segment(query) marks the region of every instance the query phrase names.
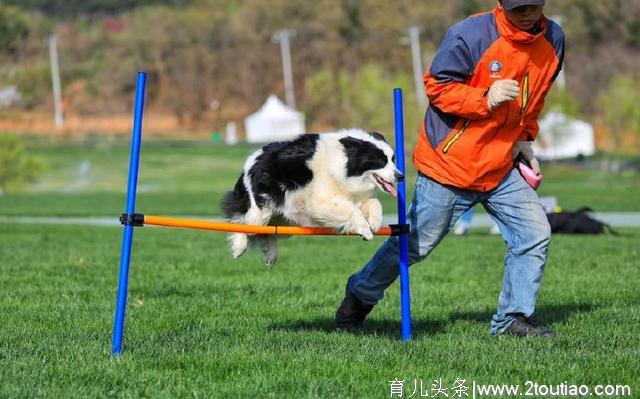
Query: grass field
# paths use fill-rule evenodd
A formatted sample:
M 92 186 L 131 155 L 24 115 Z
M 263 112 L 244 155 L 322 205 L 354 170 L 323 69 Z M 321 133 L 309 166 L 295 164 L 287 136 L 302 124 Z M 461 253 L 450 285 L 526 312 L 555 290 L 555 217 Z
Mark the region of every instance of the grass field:
M 97 227 L 0 225 L 0 314 L 0 397 L 257 397 L 382 398 L 390 396 L 389 381 L 399 378 L 412 390 L 416 379 L 422 379 L 426 387 L 440 377 L 448 387 L 458 378 L 481 383 L 523 384 L 528 380 L 544 384 L 625 384 L 640 393 L 638 332 L 640 305 L 638 294 L 638 230 L 627 230 L 623 237 L 555 237 L 538 307 L 539 317 L 559 332 L 553 340 L 496 338 L 487 335 L 488 321 L 494 308 L 501 280 L 504 245 L 496 236 L 480 235 L 447 238 L 428 260 L 412 269 L 414 340 L 406 344 L 399 339 L 399 298 L 397 283 L 373 313 L 363 334 L 338 333 L 332 329 L 332 318 L 341 296 L 346 277 L 365 262 L 379 242 L 367 243 L 352 238 L 292 238 L 281 243 L 281 263 L 269 272 L 255 253 L 232 263 L 221 234 L 145 227 L 136 233 L 131 272 L 124 355 L 118 360 L 109 355 L 121 232 L 118 228 Z
M 25 192 L 0 196 L 0 215 L 61 216 L 95 215 L 104 216 L 118 215 L 123 211 L 129 156 L 129 144 L 127 140 L 110 140 L 99 138 L 79 142 L 34 140 L 27 141 L 28 151 L 48 164 L 47 172 Z M 245 146 L 229 147 L 203 142 L 172 142 L 147 140 L 142 147 L 139 179 L 138 210 L 148 214 L 195 215 L 219 216 L 219 201 L 224 192 L 231 189 L 239 176 L 245 157 L 256 148 Z M 568 210 L 589 206 L 598 212 L 611 211 L 640 211 L 640 172 L 613 173 L 573 168 L 561 165 L 543 165 L 545 178 L 539 194 L 556 196 L 561 206 Z M 389 195 L 380 195 L 386 212 L 394 213 L 395 202 Z M 408 153 L 408 193 L 412 192 L 415 172 L 410 162 L 411 157 Z
M 111 339 L 122 228 L 75 226 L 0 224 L 0 398 L 47 397 L 160 397 L 389 398 L 391 379 L 405 380 L 405 398 L 413 391 L 416 380 L 422 380 L 425 388 L 441 377 L 444 387 L 451 387 L 457 378 L 484 384 L 520 384 L 524 391 L 526 380 L 542 384 L 629 385 L 635 397 L 640 396 L 640 348 L 638 337 L 640 304 L 638 268 L 640 229 L 626 229 L 621 236 L 554 236 L 538 306 L 539 318 L 558 331 L 553 340 L 493 338 L 487 332 L 502 280 L 504 245 L 500 238 L 476 232 L 468 237 L 448 237 L 427 260 L 411 269 L 414 340 L 404 344 L 399 337 L 399 291 L 396 283 L 372 314 L 361 334 L 340 333 L 333 330 L 333 318 L 348 276 L 362 266 L 381 242 L 342 237 L 295 237 L 281 242 L 279 263 L 274 270 L 266 270 L 256 252 L 232 262 L 222 234 L 148 227 L 136 230 L 130 276 L 124 352 L 120 359 L 111 357 Z M 0 195 L 0 215 L 118 216 L 123 210 L 128 158 L 128 142 L 99 140 L 79 143 L 29 140 L 28 150 L 48 162 L 48 172 L 24 193 Z M 202 143 L 148 142 L 143 146 L 138 211 L 147 213 L 218 215 L 218 199 L 235 181 L 250 147 L 225 147 Z M 547 165 L 541 194 L 555 194 L 566 209 L 588 205 L 599 211 L 640 211 L 638 173 L 615 174 Z M 393 213 L 394 203 L 387 197 L 384 210 Z

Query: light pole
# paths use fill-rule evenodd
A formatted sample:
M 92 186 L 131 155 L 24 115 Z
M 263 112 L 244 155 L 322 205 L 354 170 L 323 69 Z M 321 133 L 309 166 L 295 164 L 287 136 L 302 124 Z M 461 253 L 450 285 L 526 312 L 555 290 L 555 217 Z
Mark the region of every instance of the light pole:
M 425 105 L 427 101 L 424 90 L 423 75 L 424 71 L 422 66 L 420 44 L 420 34 L 421 28 L 418 26 L 410 26 L 408 30 L 411 48 L 414 80 L 416 100 L 420 105 Z
M 48 45 L 49 44 L 50 65 L 52 82 L 52 87 L 54 106 L 56 130 L 62 129 L 64 123 L 61 96 L 61 87 L 58 56 L 57 45 L 57 36 L 54 34 L 49 37 Z
M 294 30 L 280 30 L 273 35 L 273 42 L 279 42 L 281 50 L 281 54 L 283 70 L 285 94 L 286 101 L 289 107 L 296 108 L 291 62 L 290 45 L 290 38 L 296 35 Z

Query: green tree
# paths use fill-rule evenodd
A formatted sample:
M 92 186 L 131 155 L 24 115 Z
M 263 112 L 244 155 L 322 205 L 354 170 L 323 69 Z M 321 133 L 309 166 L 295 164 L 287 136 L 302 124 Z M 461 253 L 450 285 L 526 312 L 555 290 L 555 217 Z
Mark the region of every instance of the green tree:
M 580 118 L 581 114 L 580 105 L 577 99 L 565 88 L 554 85 L 548 94 L 545 99 L 545 106 L 543 110 L 543 115 L 550 111 L 562 112 L 564 114 L 574 118 Z
M 49 99 L 50 87 L 50 72 L 49 65 L 45 63 L 34 63 L 29 65 L 25 65 L 21 68 L 14 68 L 7 74 L 6 81 L 11 84 L 17 86 L 21 94 L 21 102 L 26 109 L 30 109 L 42 102 L 45 99 Z
M 611 131 L 615 146 L 617 150 L 623 150 L 622 145 L 622 141 L 625 134 L 629 132 L 636 134 L 640 134 L 640 107 L 637 106 L 640 104 L 640 77 L 636 74 L 635 76 L 627 75 L 619 75 L 613 78 L 607 90 L 600 96 L 599 101 L 601 108 L 604 122 Z
M 404 101 L 406 136 L 409 141 L 413 141 L 417 130 L 420 116 L 425 112 L 421 106 L 417 106 L 413 94 L 411 77 L 407 74 L 393 74 L 385 71 L 379 64 L 367 64 L 353 74 L 344 71 L 339 74 L 337 84 L 332 84 L 334 77 L 328 70 L 320 71 L 309 78 L 306 83 L 306 90 L 309 94 L 307 107 L 309 120 L 313 123 L 315 119 L 327 120 L 331 114 L 335 119 L 335 126 L 348 127 L 355 126 L 371 131 L 379 131 L 389 137 L 393 136 L 394 119 L 393 104 L 393 89 L 399 87 L 404 89 Z M 334 91 L 337 86 L 339 93 Z
M 0 6 L 0 54 L 10 54 L 15 53 L 20 45 L 21 40 L 25 39 L 28 35 L 29 31 L 25 15 L 18 8 L 14 7 Z
M 137 7 L 156 4 L 161 5 L 184 6 L 189 4 L 191 0 L 63 0 L 5 0 L 6 3 L 22 7 L 31 10 L 35 10 L 48 15 L 52 15 L 63 18 L 72 18 L 84 14 L 94 15 L 107 14 L 118 14 Z
M 39 159 L 26 155 L 22 144 L 16 136 L 12 135 L 0 135 L 0 195 L 9 190 L 14 189 L 19 189 L 24 183 L 34 181 L 45 168 L 44 163 Z

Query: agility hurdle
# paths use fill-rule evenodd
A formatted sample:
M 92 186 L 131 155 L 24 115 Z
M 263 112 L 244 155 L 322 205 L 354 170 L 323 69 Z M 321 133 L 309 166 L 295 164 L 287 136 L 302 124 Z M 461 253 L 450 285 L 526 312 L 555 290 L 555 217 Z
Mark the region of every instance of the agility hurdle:
M 128 288 L 128 279 L 134 228 L 146 225 L 180 228 L 197 229 L 222 232 L 233 232 L 251 234 L 286 235 L 346 235 L 355 236 L 355 234 L 339 234 L 334 229 L 293 226 L 262 226 L 148 215 L 136 213 L 135 208 L 140 152 L 142 140 L 142 128 L 146 82 L 146 72 L 138 72 L 137 76 L 131 147 L 125 212 L 120 217 L 120 221 L 123 225 L 123 233 L 113 333 L 112 352 L 113 356 L 119 356 L 122 351 L 126 305 Z M 404 180 L 397 186 L 398 223 L 383 227 L 373 234 L 377 236 L 399 236 L 399 260 L 401 295 L 401 334 L 404 341 L 411 340 L 411 323 L 408 248 L 408 239 L 409 227 L 406 223 L 406 184 Z M 405 175 L 404 138 L 404 127 L 401 89 L 397 88 L 394 90 L 395 144 L 396 166 L 401 173 Z

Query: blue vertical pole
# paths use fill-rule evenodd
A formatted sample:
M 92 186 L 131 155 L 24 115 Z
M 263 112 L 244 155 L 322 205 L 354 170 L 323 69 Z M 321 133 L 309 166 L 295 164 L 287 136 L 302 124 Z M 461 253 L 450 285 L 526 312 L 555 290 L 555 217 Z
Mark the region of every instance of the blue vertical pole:
M 133 125 L 129 170 L 126 208 L 125 215 L 133 215 L 135 212 L 135 205 L 142 130 L 142 125 L 146 80 L 146 73 L 142 72 L 138 72 L 137 79 Z M 116 356 L 121 355 L 123 335 L 128 283 L 128 277 L 131 251 L 133 239 L 133 225 L 129 223 L 124 225 L 120 262 L 120 267 L 118 288 L 115 317 L 113 334 L 112 353 Z
M 410 298 L 409 268 L 408 245 L 408 235 L 406 233 L 399 235 L 399 249 L 400 257 L 399 261 L 401 294 L 401 322 L 402 338 L 405 342 L 411 339 L 411 321 Z M 396 166 L 401 173 L 405 176 L 404 135 L 403 104 L 402 101 L 402 90 L 398 88 L 394 88 L 395 137 L 395 146 Z M 398 224 L 402 226 L 406 225 L 406 179 L 398 184 L 398 193 L 397 197 L 398 209 Z

